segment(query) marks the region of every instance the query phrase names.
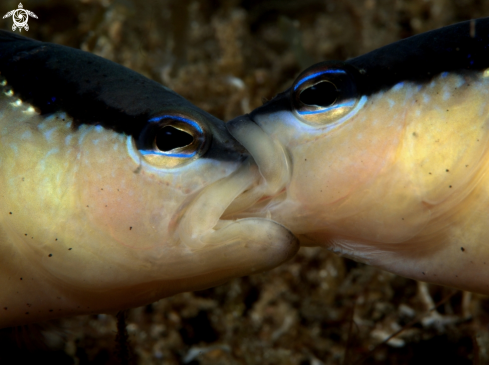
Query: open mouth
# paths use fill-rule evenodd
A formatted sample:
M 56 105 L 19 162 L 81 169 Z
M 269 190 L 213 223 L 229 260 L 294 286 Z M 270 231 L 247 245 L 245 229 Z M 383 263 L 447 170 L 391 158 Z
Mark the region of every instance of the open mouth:
M 252 156 L 264 180 L 264 184 L 263 195 L 273 196 L 284 189 L 290 178 L 290 162 L 285 151 L 280 143 L 272 138 L 257 124 L 248 116 L 242 116 L 225 123 L 230 134 L 240 142 Z
M 243 145 L 253 158 L 261 177 L 251 186 L 233 201 L 223 214 L 223 218 L 227 219 L 240 217 L 255 216 L 270 218 L 269 207 L 278 203 L 285 198 L 286 186 L 290 179 L 290 162 L 288 156 L 279 142 L 274 140 L 257 124 L 248 116 L 241 116 L 227 123 L 226 127 L 236 140 Z
M 286 186 L 290 178 L 290 163 L 285 152 L 279 143 L 275 141 L 259 126 L 248 117 L 244 116 L 229 122 L 228 128 L 230 132 L 244 147 L 252 156 L 245 161 L 230 175 L 213 183 L 205 188 L 185 204 L 178 215 L 173 218 L 172 229 L 182 242 L 188 242 L 190 246 L 206 244 L 206 236 L 210 237 L 209 233 L 217 231 L 239 219 L 246 218 L 262 218 L 271 219 L 270 207 L 279 203 L 285 199 L 286 193 Z
M 228 207 L 224 212 L 221 218 L 223 220 L 232 220 L 250 217 L 258 217 L 271 219 L 270 208 L 278 204 L 284 200 L 286 196 L 286 190 L 285 188 L 273 195 L 263 195 L 264 185 L 255 185 L 238 196 Z

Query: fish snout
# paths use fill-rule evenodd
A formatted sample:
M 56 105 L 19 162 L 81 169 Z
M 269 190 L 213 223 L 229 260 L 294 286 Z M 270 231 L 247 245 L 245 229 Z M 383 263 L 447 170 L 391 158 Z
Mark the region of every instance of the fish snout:
M 243 162 L 250 157 L 250 154 L 244 146 L 227 130 L 223 127 L 215 125 L 210 126 L 212 133 L 212 139 L 208 152 L 202 157 L 206 158 L 210 158 L 223 161 Z
M 291 166 L 288 155 L 281 143 L 270 135 L 248 115 L 243 115 L 232 120 L 226 123 L 226 127 L 230 133 L 238 142 L 242 144 L 253 158 L 259 169 L 261 175 L 263 179 L 263 183 L 261 188 L 264 195 L 274 195 L 282 191 L 290 181 L 291 172 L 290 169 Z

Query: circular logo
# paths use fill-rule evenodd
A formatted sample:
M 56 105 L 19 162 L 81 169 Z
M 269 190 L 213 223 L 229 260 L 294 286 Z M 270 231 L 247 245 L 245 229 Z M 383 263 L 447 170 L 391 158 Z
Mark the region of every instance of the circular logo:
M 28 22 L 28 17 L 29 15 L 25 9 L 16 9 L 14 12 L 12 17 L 13 19 L 14 24 L 12 28 L 13 28 L 14 32 L 17 26 L 20 29 L 25 28 L 27 32 L 29 29 L 27 22 Z
M 3 19 L 12 16 L 13 22 L 12 30 L 14 31 L 18 28 L 20 32 L 23 28 L 27 31 L 29 30 L 28 22 L 29 16 L 30 16 L 37 19 L 38 18 L 36 14 L 35 14 L 31 11 L 24 9 L 23 10 L 23 5 L 19 2 L 18 8 L 9 12 L 3 16 Z

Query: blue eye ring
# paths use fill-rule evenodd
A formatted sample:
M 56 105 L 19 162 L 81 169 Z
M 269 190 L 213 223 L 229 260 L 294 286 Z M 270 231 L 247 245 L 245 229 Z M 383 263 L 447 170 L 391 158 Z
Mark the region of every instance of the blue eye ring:
M 328 69 L 320 71 L 319 71 L 306 76 L 302 78 L 298 79 L 294 85 L 293 90 L 295 91 L 304 83 L 312 79 L 323 76 L 324 75 L 331 74 L 335 75 L 342 74 L 346 74 L 346 71 L 341 69 Z
M 317 127 L 321 127 L 333 124 L 344 117 L 357 106 L 360 98 L 357 92 L 355 77 L 355 70 L 350 69 L 353 68 L 344 62 L 329 61 L 321 63 L 313 66 L 306 70 L 297 78 L 292 87 L 290 93 L 292 110 L 300 121 L 306 124 Z
M 144 128 L 135 142 L 136 146 L 140 154 L 147 162 L 156 167 L 167 168 L 172 168 L 184 165 L 202 156 L 206 151 L 210 143 L 210 139 L 203 123 L 196 117 L 184 114 L 180 112 L 167 112 L 150 118 Z M 175 143 L 175 147 L 165 150 L 159 148 L 157 142 L 158 133 L 164 130 L 169 130 L 170 128 L 181 135 L 186 134 L 188 138 L 180 140 Z

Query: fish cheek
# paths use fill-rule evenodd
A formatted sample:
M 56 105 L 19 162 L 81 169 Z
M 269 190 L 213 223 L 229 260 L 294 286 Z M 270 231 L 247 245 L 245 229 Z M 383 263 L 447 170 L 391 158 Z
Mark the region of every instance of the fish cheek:
M 164 237 L 157 237 L 158 225 L 154 226 L 154 219 L 150 219 L 151 203 L 148 199 L 148 194 L 140 191 L 145 185 L 140 176 L 135 177 L 129 176 L 123 171 L 109 176 L 96 177 L 91 180 L 87 175 L 87 183 L 80 195 L 80 206 L 85 206 L 85 214 L 92 227 L 108 234 L 115 243 L 134 249 L 148 249 L 158 244 Z M 165 209 L 161 208 L 160 213 L 160 223 L 165 222 Z
M 301 169 L 301 164 L 294 165 L 294 175 L 300 177 L 310 175 L 312 188 L 308 188 L 307 182 L 294 179 L 290 189 L 298 201 L 307 201 L 322 182 L 335 175 L 339 198 L 336 202 L 330 196 L 321 201 L 319 193 L 316 199 L 309 200 L 311 206 L 323 204 L 327 209 L 317 211 L 323 229 L 363 240 L 381 243 L 406 243 L 410 247 L 423 245 L 423 237 L 417 235 L 440 235 L 450 220 L 441 218 L 452 216 L 461 209 L 459 205 L 480 181 L 487 148 L 487 104 L 485 100 L 485 81 L 471 80 L 470 86 L 458 91 L 465 81 L 459 76 L 449 76 L 442 81 L 434 80 L 431 84 L 423 85 L 407 84 L 401 87 L 394 87 L 377 98 L 371 97 L 365 109 L 367 116 L 363 123 L 363 138 L 355 138 L 358 132 L 353 129 L 347 133 L 351 140 L 334 139 L 336 130 L 328 137 L 333 153 L 325 149 L 318 149 L 320 156 L 330 156 L 337 160 L 343 158 L 348 169 L 332 168 L 335 164 L 323 163 L 327 168 L 314 167 Z M 314 217 L 315 211 L 305 205 L 304 211 L 310 210 L 309 221 Z M 369 108 L 378 105 L 377 112 L 368 116 Z M 354 165 L 353 162 L 361 160 L 369 165 Z M 376 164 L 379 158 L 386 159 L 384 163 Z M 346 125 L 336 131 L 348 130 Z M 365 137 L 371 145 L 366 147 Z M 439 244 L 435 244 L 431 249 L 439 248 Z M 401 249 L 392 245 L 391 250 Z M 445 240 L 441 234 L 439 243 Z M 320 179 L 316 171 L 321 171 Z M 311 148 L 310 155 L 316 152 Z
M 372 185 L 385 169 L 394 161 L 405 122 L 403 113 L 388 107 L 387 103 L 373 96 L 359 113 L 343 124 L 321 135 L 316 132 L 315 136 L 304 137 L 304 142 L 290 149 L 293 160 L 293 174 L 289 190 L 290 198 L 300 203 L 307 213 L 303 222 L 311 218 L 319 224 L 328 225 L 357 213 L 370 207 Z
M 168 243 L 169 239 L 167 229 L 172 216 L 185 198 L 184 193 L 174 186 L 171 174 L 161 175 L 148 174 L 142 165 L 137 165 L 128 155 L 124 145 L 113 149 L 110 143 L 92 153 L 106 158 L 88 158 L 89 151 L 78 172 L 79 180 L 79 207 L 83 210 L 92 230 L 98 230 L 108 237 L 115 247 L 120 246 L 136 250 L 145 250 Z
M 62 185 L 66 186 L 66 190 L 60 199 L 59 210 L 55 215 L 51 215 L 49 233 L 53 256 L 44 255 L 42 264 L 58 287 L 63 287 L 67 290 L 112 291 L 125 287 L 149 282 L 157 278 L 159 272 L 154 264 L 164 252 L 168 260 L 178 256 L 178 252 L 169 247 L 168 225 L 171 215 L 176 210 L 172 207 L 179 203 L 179 192 L 166 186 L 165 182 L 143 173 L 136 162 L 128 156 L 125 139 L 110 131 L 87 130 L 84 135 L 77 135 L 73 152 L 74 156 L 68 154 L 57 164 L 63 166 L 66 160 L 65 178 Z

